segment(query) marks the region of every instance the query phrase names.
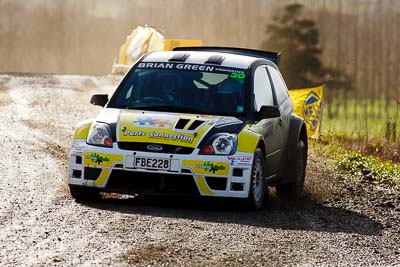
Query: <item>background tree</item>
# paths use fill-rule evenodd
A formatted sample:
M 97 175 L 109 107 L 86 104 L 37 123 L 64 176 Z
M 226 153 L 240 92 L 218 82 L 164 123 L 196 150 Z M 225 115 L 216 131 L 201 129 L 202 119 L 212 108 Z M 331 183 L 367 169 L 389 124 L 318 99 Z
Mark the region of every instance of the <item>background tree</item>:
M 285 77 L 289 88 L 296 88 L 309 87 L 321 84 L 325 84 L 332 88 L 344 88 L 349 86 L 349 79 L 340 70 L 324 67 L 320 58 L 322 51 L 319 41 L 319 32 L 313 20 L 302 17 L 303 5 L 299 4 L 291 4 L 286 6 L 283 13 L 274 18 L 274 23 L 267 25 L 267 38 L 262 42 L 261 47 L 263 50 L 280 51 L 282 54 L 280 65 L 280 69 Z

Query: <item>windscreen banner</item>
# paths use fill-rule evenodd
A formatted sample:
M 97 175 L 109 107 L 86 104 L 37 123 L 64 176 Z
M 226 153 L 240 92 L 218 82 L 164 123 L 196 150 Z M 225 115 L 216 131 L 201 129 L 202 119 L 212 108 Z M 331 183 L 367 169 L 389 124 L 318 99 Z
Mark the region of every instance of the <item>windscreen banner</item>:
M 321 132 L 321 128 L 323 109 L 323 105 L 324 101 L 323 94 L 324 89 L 322 85 L 318 87 L 299 89 L 293 89 L 289 90 L 290 95 L 294 106 L 294 113 L 304 119 L 306 123 L 307 130 L 308 136 L 317 139 L 319 138 Z

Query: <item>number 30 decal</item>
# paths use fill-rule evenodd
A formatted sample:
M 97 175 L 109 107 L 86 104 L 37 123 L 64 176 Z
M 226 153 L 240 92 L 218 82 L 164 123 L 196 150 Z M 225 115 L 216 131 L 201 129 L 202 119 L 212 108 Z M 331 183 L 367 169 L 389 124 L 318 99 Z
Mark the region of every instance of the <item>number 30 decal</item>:
M 234 72 L 233 74 L 232 72 L 230 76 L 231 78 L 244 79 L 246 75 L 244 74 L 246 73 L 239 73 Z

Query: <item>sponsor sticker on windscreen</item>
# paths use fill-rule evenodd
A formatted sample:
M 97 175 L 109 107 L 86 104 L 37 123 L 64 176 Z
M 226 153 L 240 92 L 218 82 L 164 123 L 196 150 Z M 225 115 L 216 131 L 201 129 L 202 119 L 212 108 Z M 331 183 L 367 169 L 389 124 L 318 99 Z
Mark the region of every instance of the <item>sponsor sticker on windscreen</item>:
M 142 62 L 138 64 L 137 68 L 142 69 L 150 69 L 173 70 L 177 70 L 194 71 L 207 72 L 218 73 L 229 74 L 230 78 L 242 80 L 246 77 L 245 71 L 247 70 L 237 68 L 227 67 L 215 66 L 196 64 L 185 63 L 181 63 L 149 62 Z

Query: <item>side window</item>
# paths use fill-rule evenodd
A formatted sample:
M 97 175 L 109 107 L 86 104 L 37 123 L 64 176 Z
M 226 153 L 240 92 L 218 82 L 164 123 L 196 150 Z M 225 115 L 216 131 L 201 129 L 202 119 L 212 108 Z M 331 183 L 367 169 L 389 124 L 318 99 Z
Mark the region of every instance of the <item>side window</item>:
M 268 75 L 268 74 L 265 67 L 258 67 L 255 72 L 254 75 L 254 85 L 255 103 L 255 107 L 258 112 L 261 108 L 261 106 L 266 105 L 273 106 L 274 104 L 273 98 L 272 89 Z
M 273 67 L 269 66 L 268 65 L 268 70 L 271 76 L 272 81 L 274 85 L 276 95 L 279 106 L 280 105 L 289 97 L 288 91 L 286 85 L 283 80 L 283 79 L 278 70 Z

